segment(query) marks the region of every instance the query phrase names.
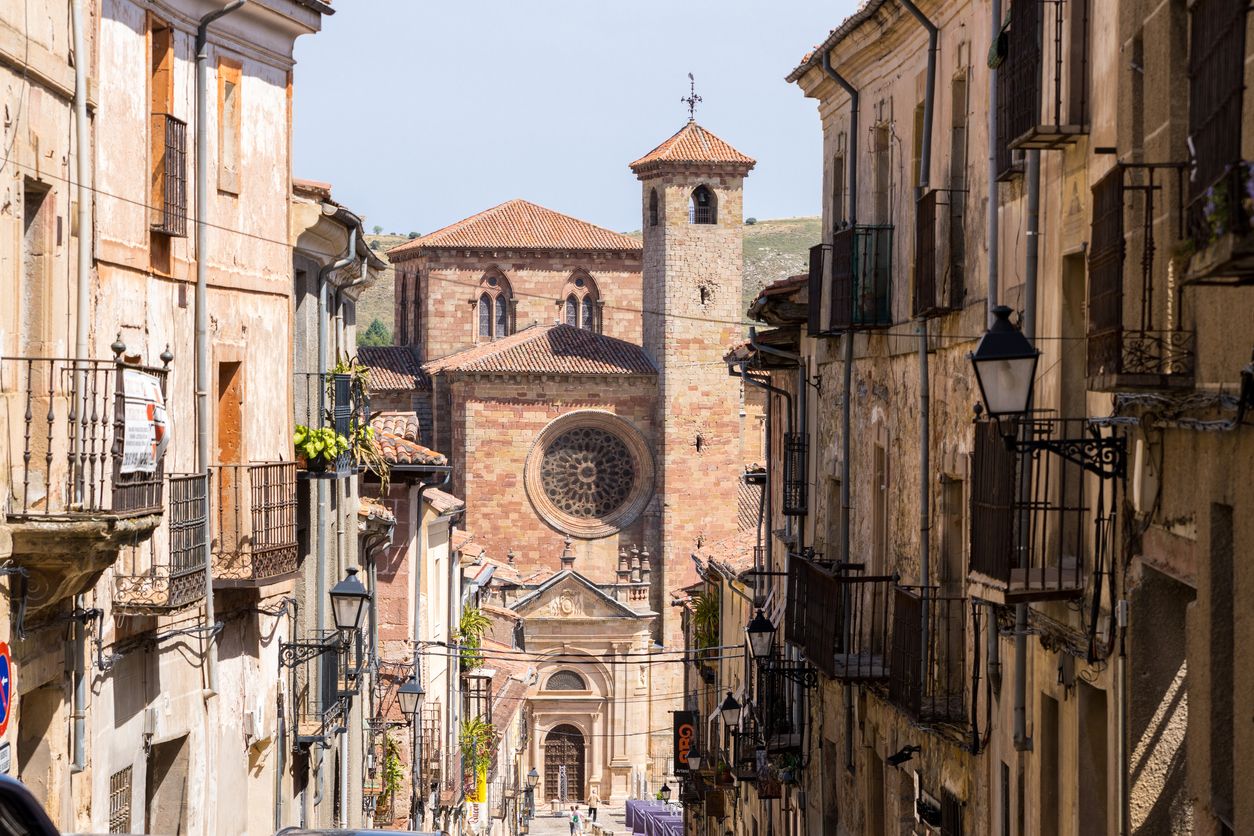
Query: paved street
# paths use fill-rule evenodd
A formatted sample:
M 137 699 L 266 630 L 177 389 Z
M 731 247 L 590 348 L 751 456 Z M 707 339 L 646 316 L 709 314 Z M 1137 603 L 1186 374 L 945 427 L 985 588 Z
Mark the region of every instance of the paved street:
M 530 832 L 533 836 L 569 836 L 569 811 L 559 817 L 542 811 L 531 823 Z M 598 810 L 598 823 L 603 833 L 618 836 L 628 833 L 625 824 L 625 809 L 621 807 L 603 807 Z M 590 823 L 584 830 L 584 834 L 595 833 Z M 586 815 L 587 807 L 580 807 L 581 812 Z

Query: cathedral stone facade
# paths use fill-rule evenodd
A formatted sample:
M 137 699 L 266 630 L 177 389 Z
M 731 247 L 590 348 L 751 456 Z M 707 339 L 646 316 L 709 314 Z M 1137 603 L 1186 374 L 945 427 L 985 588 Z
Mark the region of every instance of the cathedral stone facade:
M 551 679 L 573 654 L 605 659 L 604 669 L 581 679 L 579 728 L 591 741 L 625 729 L 660 732 L 639 744 L 593 745 L 577 759 L 585 767 L 571 797 L 583 797 L 595 785 L 603 800 L 628 794 L 642 755 L 669 755 L 669 710 L 679 704 L 683 664 L 635 664 L 635 679 L 616 669 L 611 656 L 671 651 L 681 647 L 679 616 L 669 593 L 694 581 L 691 554 L 737 537 L 743 473 L 760 448 L 758 422 L 745 419 L 745 394 L 722 360 L 728 348 L 744 339 L 742 289 L 742 182 L 755 162 L 692 121 L 630 166 L 642 185 L 642 238 L 622 235 L 521 200 L 510 201 L 393 249 L 398 346 L 361 354 L 387 380 L 399 369 L 415 369 L 412 387 L 376 388 L 372 408 L 418 414 L 423 442 L 445 453 L 454 469 L 450 489 L 466 502 L 466 525 L 491 557 L 510 567 L 501 602 L 517 609 L 526 629 L 546 635 L 533 701 L 535 764 L 544 775 L 544 747 L 563 712 L 554 713 Z M 630 694 L 652 693 L 657 698 L 626 700 Z M 584 601 L 578 615 L 561 607 Z M 569 728 L 551 740 L 574 740 Z M 575 757 L 563 742 L 563 758 Z

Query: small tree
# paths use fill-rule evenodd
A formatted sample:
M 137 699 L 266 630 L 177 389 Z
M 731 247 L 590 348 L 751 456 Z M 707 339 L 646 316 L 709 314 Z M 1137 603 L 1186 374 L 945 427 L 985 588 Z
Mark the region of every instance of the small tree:
M 391 334 L 387 326 L 380 319 L 375 318 L 364 332 L 359 332 L 357 342 L 359 346 L 384 346 L 391 345 Z
M 372 228 L 374 234 L 377 235 L 381 234 L 384 228 L 380 225 L 374 225 Z
M 412 240 L 420 237 L 420 233 L 416 231 L 410 231 L 408 234 L 408 239 Z

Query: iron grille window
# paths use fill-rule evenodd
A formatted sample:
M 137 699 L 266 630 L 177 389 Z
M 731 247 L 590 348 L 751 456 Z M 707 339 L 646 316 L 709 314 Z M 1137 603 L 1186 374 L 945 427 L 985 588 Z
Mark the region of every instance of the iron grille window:
M 163 137 L 160 146 L 160 159 L 154 161 L 154 192 L 159 202 L 152 207 L 152 219 L 151 224 L 153 231 L 175 237 L 186 236 L 187 208 L 186 158 L 186 123 L 167 113 L 153 113 L 151 117 L 153 136 Z
M 491 720 L 491 687 L 492 681 L 489 677 L 472 675 L 465 678 L 463 686 L 463 716 L 467 718 L 481 718 L 490 724 Z
M 784 463 L 783 514 L 790 516 L 805 516 L 807 512 L 807 462 L 808 442 L 804 433 L 784 433 L 785 458 Z
M 109 783 L 109 833 L 131 833 L 132 766 L 128 766 L 110 775 Z
M 1218 183 L 1230 166 L 1241 159 L 1242 103 L 1244 87 L 1247 0 L 1195 0 L 1190 9 L 1189 96 L 1189 132 L 1193 155 L 1191 200 L 1195 202 L 1204 198 L 1210 188 Z
M 880 328 L 892 326 L 891 296 L 893 229 L 891 225 L 849 227 L 834 234 L 831 275 L 831 329 L 837 331 Z
M 807 689 L 798 685 L 796 679 L 806 667 L 805 663 L 779 659 L 775 659 L 761 669 L 757 681 L 758 691 L 757 704 L 762 731 L 768 752 L 788 751 L 802 746 L 806 710 L 804 702 Z
M 195 474 L 183 476 L 170 476 L 169 522 L 170 534 L 170 575 L 177 577 L 204 570 L 204 550 L 207 546 L 208 486 L 208 474 Z
M 213 468 L 216 495 L 212 549 L 214 556 L 214 577 L 226 581 L 254 582 L 266 580 L 297 571 L 297 474 L 295 462 L 271 462 L 252 465 L 221 465 Z
M 956 208 L 963 198 L 963 193 L 937 189 L 924 194 L 916 204 L 915 275 L 913 310 L 915 316 L 929 316 L 961 308 L 964 292 L 962 267 L 955 241 L 960 242 L 963 234 L 961 210 Z

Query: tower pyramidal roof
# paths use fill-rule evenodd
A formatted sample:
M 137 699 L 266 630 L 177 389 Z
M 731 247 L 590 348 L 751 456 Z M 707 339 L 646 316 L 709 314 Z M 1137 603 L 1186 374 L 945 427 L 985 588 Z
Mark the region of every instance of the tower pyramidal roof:
M 694 121 L 689 121 L 676 133 L 642 157 L 628 165 L 638 175 L 656 169 L 673 165 L 687 165 L 725 167 L 736 169 L 742 176 L 755 166 L 756 161 L 738 150 Z

